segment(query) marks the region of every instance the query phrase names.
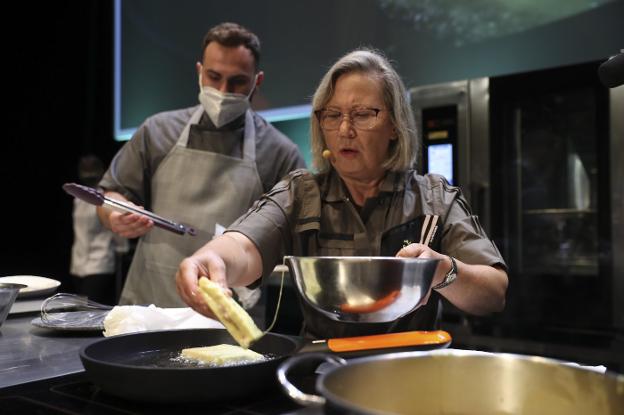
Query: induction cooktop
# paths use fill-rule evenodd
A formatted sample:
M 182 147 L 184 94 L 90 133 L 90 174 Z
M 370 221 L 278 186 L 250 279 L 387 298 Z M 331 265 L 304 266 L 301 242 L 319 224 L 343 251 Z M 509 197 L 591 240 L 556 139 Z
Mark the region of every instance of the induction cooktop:
M 19 385 L 0 390 L 0 410 L 1 414 L 20 415 L 51 415 L 72 414 L 107 415 L 152 414 L 156 415 L 177 413 L 184 414 L 224 415 L 231 414 L 264 415 L 291 414 L 315 414 L 323 412 L 302 407 L 294 403 L 278 390 L 261 396 L 251 397 L 235 401 L 185 404 L 171 404 L 135 402 L 122 399 L 106 394 L 95 385 L 87 380 L 85 373 L 80 373 L 31 383 Z

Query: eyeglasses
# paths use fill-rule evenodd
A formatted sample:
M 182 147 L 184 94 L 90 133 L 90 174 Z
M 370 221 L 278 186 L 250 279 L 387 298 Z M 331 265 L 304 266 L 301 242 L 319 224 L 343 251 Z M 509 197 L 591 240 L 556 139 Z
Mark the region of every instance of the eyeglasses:
M 343 113 L 339 111 L 331 109 L 321 109 L 314 112 L 319 122 L 322 129 L 328 131 L 339 129 L 344 118 L 347 117 L 355 129 L 362 130 L 367 130 L 375 127 L 378 121 L 378 114 L 383 110 L 382 109 L 361 107 L 352 109 L 349 113 Z

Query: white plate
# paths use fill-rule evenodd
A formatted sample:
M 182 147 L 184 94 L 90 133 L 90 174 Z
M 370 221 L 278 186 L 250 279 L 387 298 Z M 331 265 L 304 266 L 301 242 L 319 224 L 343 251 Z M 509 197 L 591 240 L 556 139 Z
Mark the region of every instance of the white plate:
M 26 275 L 16 275 L 12 276 L 0 277 L 0 282 L 5 283 L 14 283 L 27 285 L 27 287 L 20 290 L 17 298 L 22 298 L 42 296 L 55 292 L 61 282 L 53 279 L 38 276 Z

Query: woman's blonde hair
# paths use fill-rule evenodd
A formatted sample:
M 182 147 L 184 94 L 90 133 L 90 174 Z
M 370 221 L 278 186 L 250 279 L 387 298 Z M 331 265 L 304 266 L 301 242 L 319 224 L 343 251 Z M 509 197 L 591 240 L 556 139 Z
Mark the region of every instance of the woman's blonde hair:
M 382 166 L 390 171 L 402 171 L 414 166 L 418 148 L 418 140 L 414 117 L 407 99 L 407 92 L 400 77 L 389 62 L 379 51 L 361 48 L 353 51 L 340 58 L 323 77 L 313 96 L 311 120 L 311 148 L 314 166 L 318 172 L 324 172 L 329 170 L 331 164 L 321 156 L 326 147 L 325 139 L 319 121 L 315 115 L 315 111 L 323 109 L 334 93 L 335 84 L 339 77 L 346 74 L 356 72 L 373 75 L 381 81 L 384 103 L 389 111 L 398 139 L 391 141 L 388 157 Z

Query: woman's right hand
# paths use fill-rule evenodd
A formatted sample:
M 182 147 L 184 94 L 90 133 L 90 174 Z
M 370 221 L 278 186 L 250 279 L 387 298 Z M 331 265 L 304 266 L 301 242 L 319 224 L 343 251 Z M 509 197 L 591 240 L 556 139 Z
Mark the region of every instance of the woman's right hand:
M 233 295 L 228 285 L 237 286 L 247 286 L 259 278 L 262 273 L 262 260 L 259 252 L 254 243 L 243 234 L 236 232 L 228 232 L 213 239 L 192 255 L 182 261 L 176 274 L 176 286 L 178 293 L 185 303 L 199 313 L 211 318 L 216 317 L 204 301 L 199 289 L 198 282 L 200 277 L 207 277 L 225 290 L 228 295 Z
M 192 256 L 187 258 L 182 261 L 176 274 L 176 288 L 180 296 L 186 304 L 199 313 L 207 317 L 215 319 L 216 317 L 212 311 L 205 302 L 199 290 L 198 281 L 200 277 L 207 277 L 219 285 L 231 295 L 226 279 L 226 266 L 224 261 L 216 252 L 206 249 L 202 249 Z

